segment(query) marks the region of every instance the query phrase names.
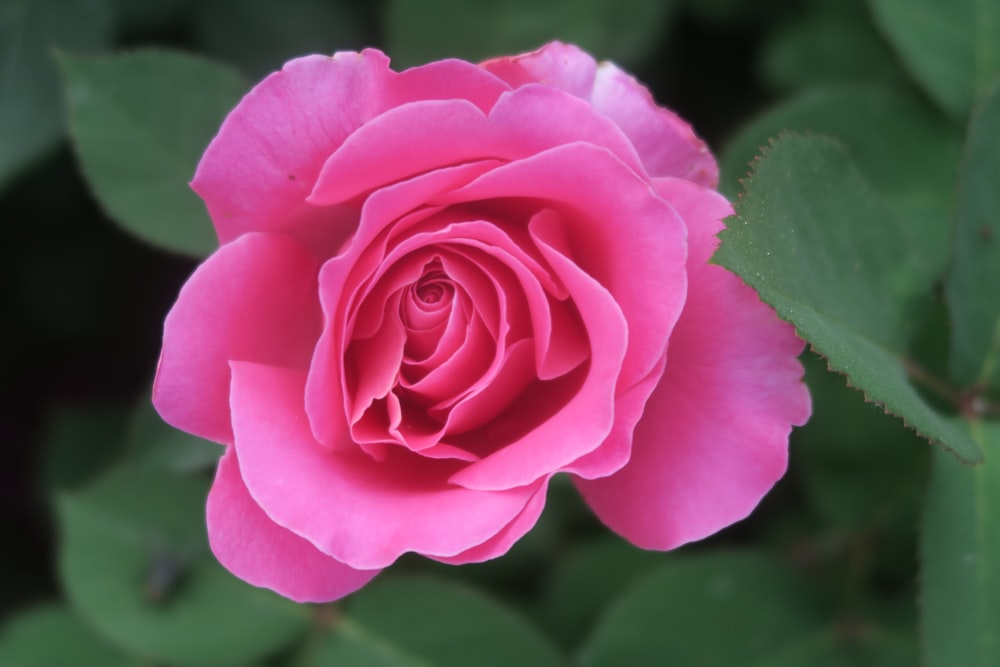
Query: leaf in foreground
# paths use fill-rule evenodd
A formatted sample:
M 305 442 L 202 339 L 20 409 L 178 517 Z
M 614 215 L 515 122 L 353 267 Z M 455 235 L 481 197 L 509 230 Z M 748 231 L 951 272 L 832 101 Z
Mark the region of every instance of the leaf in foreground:
M 901 231 L 915 248 L 931 274 L 943 276 L 951 259 L 952 218 L 954 214 L 956 167 L 961 155 L 963 128 L 947 119 L 923 98 L 886 87 L 842 85 L 815 87 L 770 108 L 743 127 L 728 142 L 721 156 L 722 190 L 728 195 L 738 195 L 742 190 L 738 183 L 747 173 L 751 161 L 768 141 L 783 131 L 832 136 L 845 144 L 858 169 L 877 192 L 896 219 L 907 222 Z
M 729 219 L 714 261 L 735 272 L 799 332 L 802 337 L 854 386 L 933 443 L 942 444 L 964 461 L 980 460 L 979 448 L 960 425 L 940 414 L 915 389 L 908 376 L 913 367 L 905 355 L 920 319 L 913 306 L 923 303 L 935 280 L 917 249 L 907 244 L 905 231 L 861 175 L 842 145 L 831 139 L 788 136 L 778 139 L 755 164 L 744 196 L 737 204 L 737 216 Z

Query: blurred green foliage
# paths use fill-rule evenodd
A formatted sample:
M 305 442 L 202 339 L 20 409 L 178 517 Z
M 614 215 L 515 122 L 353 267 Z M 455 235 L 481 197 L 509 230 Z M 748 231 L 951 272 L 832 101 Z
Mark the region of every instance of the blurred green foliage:
M 7 236 L 0 277 L 9 347 L 0 360 L 5 465 L 0 472 L 0 665 L 488 665 L 911 665 L 1000 665 L 1000 521 L 996 458 L 998 381 L 996 194 L 1000 189 L 998 1 L 806 0 L 433 1 L 265 0 L 8 0 L 0 6 L 0 214 Z M 816 410 L 810 424 L 794 432 L 790 472 L 749 519 L 699 544 L 666 554 L 639 551 L 598 526 L 566 480 L 556 479 L 540 524 L 502 560 L 457 568 L 407 556 L 371 586 L 335 605 L 297 606 L 235 580 L 214 563 L 204 542 L 203 499 L 218 447 L 163 426 L 148 404 L 162 318 L 194 263 L 174 253 L 197 257 L 212 249 L 211 231 L 195 197 L 183 187 L 220 118 L 252 81 L 300 54 L 379 46 L 401 67 L 448 55 L 474 59 L 531 49 L 552 38 L 572 41 L 637 73 L 658 99 L 686 117 L 721 156 L 723 189 L 754 229 L 742 246 L 734 233 L 725 253 L 742 256 L 744 275 L 776 304 L 824 306 L 805 335 L 847 373 L 855 391 L 814 352 L 803 356 Z M 753 234 L 775 244 L 789 228 L 814 240 L 786 246 L 801 254 L 798 274 L 754 251 Z M 869 399 L 885 401 L 930 435 L 985 464 L 968 469 L 927 443 Z M 864 354 L 871 339 L 880 343 L 877 364 Z M 771 138 L 797 132 L 760 158 Z M 750 192 L 741 186 L 756 159 Z

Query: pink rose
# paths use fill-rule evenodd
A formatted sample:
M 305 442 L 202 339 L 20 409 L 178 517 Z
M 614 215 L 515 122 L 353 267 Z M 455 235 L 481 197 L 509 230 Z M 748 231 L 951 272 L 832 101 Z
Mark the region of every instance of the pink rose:
M 378 50 L 296 59 L 255 87 L 231 113 L 206 151 L 192 183 L 211 213 L 222 246 L 192 274 L 167 318 L 153 401 L 164 419 L 182 429 L 226 445 L 207 504 L 208 532 L 215 555 L 237 576 L 300 601 L 331 600 L 357 589 L 407 551 L 452 564 L 480 561 L 501 555 L 537 521 L 551 476 L 568 472 L 601 521 L 640 547 L 663 550 L 704 537 L 747 515 L 785 470 L 790 426 L 807 420 L 811 407 L 796 357 L 803 344 L 738 278 L 708 263 L 730 205 L 716 191 L 717 163 L 685 122 L 655 104 L 647 90 L 613 64 L 596 62 L 576 47 L 553 43 L 533 53 L 475 64 L 450 59 L 396 73 Z

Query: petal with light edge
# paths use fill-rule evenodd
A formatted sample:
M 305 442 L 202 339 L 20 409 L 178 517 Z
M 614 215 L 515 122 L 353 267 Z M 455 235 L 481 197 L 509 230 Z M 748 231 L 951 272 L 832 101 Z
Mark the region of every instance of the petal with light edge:
M 229 448 L 220 461 L 207 504 L 207 523 L 210 545 L 217 559 L 235 575 L 254 585 L 271 589 L 298 602 L 326 602 L 342 597 L 362 587 L 378 574 L 379 570 L 356 570 L 337 561 L 316 549 L 312 544 L 275 523 L 268 517 L 250 495 L 241 478 L 235 451 Z
M 635 430 L 630 461 L 617 474 L 601 479 L 575 481 L 588 504 L 608 526 L 642 548 L 665 550 L 703 538 L 747 516 L 784 473 L 787 463 L 790 427 L 806 422 L 812 409 L 797 356 L 804 344 L 736 275 L 707 262 L 717 243 L 715 234 L 722 226 L 721 219 L 732 212 L 727 202 L 716 193 L 682 180 L 662 179 L 656 188 L 673 202 L 691 228 L 691 243 L 689 298 L 671 339 L 666 369 Z
M 306 539 L 337 560 L 358 569 L 375 569 L 387 566 L 404 553 L 410 551 L 430 556 L 454 556 L 490 539 L 521 514 L 545 480 L 503 491 L 485 493 L 448 483 L 447 476 L 464 463 L 427 459 L 408 452 L 395 452 L 383 461 L 375 461 L 364 452 L 333 452 L 315 442 L 303 409 L 305 372 L 234 361 L 232 394 L 235 443 L 243 478 L 252 496 L 274 521 Z
M 320 329 L 321 317 L 316 282 L 318 264 L 314 257 L 293 239 L 285 235 L 249 234 L 219 249 L 199 266 L 183 287 L 164 324 L 163 345 L 153 392 L 153 402 L 162 417 L 170 424 L 204 438 L 228 444 L 232 439 L 229 393 L 230 387 L 229 360 L 236 359 L 307 368 Z

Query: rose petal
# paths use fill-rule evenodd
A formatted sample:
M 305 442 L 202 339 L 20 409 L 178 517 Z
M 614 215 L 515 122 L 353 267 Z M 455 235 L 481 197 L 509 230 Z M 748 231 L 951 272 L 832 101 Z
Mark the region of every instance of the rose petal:
M 497 344 L 490 336 L 488 331 L 480 318 L 474 317 L 469 320 L 467 337 L 449 358 L 415 382 L 401 381 L 399 385 L 423 397 L 429 402 L 438 402 L 447 400 L 464 393 L 473 380 L 480 377 L 495 365 L 499 365 Z M 504 353 L 501 347 L 499 354 Z
M 459 59 L 444 59 L 408 69 L 393 76 L 385 93 L 390 107 L 394 107 L 418 100 L 443 100 L 462 99 L 467 100 L 486 113 L 494 106 L 500 95 L 511 89 L 502 79 L 474 64 Z
M 210 546 L 218 561 L 234 574 L 253 585 L 267 588 L 298 602 L 328 602 L 344 596 L 362 587 L 378 574 L 380 570 L 358 570 L 345 565 L 319 551 L 310 543 L 273 522 L 253 500 L 241 478 L 234 449 L 229 448 L 220 460 L 216 476 L 207 500 L 207 524 Z
M 235 444 L 244 481 L 252 496 L 275 522 L 301 536 L 338 561 L 359 569 L 383 568 L 407 551 L 441 557 L 454 556 L 492 538 L 521 513 L 544 481 L 499 492 L 479 492 L 448 484 L 445 478 L 463 463 L 426 459 L 404 452 L 390 454 L 385 462 L 377 462 L 361 452 L 332 452 L 314 441 L 302 405 L 305 382 L 305 372 L 234 361 L 232 397 Z
M 635 430 L 630 461 L 617 474 L 601 479 L 576 481 L 587 503 L 607 525 L 640 547 L 665 550 L 707 536 L 748 515 L 786 469 L 789 429 L 806 421 L 810 413 L 810 400 L 796 356 L 804 345 L 784 322 L 733 274 L 707 262 L 717 242 L 713 235 L 731 209 L 720 196 L 682 180 L 657 182 L 657 189 L 672 200 L 691 227 L 691 245 L 689 298 L 671 339 L 666 370 Z
M 361 53 L 337 53 L 333 57 L 309 56 L 289 61 L 282 70 L 263 79 L 232 111 L 205 152 L 191 186 L 205 201 L 222 244 L 245 232 L 288 230 L 317 223 L 317 215 L 328 216 L 305 203 L 325 159 L 354 129 L 388 108 L 383 90 L 391 77 L 388 58 L 376 50 L 367 50 Z M 325 233 L 346 238 L 353 226 L 347 221 L 327 221 Z
M 619 384 L 625 388 L 646 377 L 664 353 L 670 332 L 684 304 L 686 289 L 686 230 L 682 220 L 668 203 L 655 194 L 650 186 L 606 149 L 580 143 L 561 146 L 490 171 L 465 186 L 432 199 L 432 205 L 502 197 L 525 197 L 535 199 L 543 206 L 559 210 L 567 225 L 572 261 L 592 276 L 611 293 L 629 324 L 629 347 L 621 368 Z
M 504 343 L 510 328 L 525 330 L 518 320 L 524 318 L 522 302 L 526 304 L 530 324 L 527 328 L 535 342 L 539 379 L 550 379 L 565 374 L 580 364 L 586 357 L 586 347 L 580 343 L 578 330 L 567 331 L 561 347 L 552 345 L 553 326 L 567 325 L 567 318 L 560 313 L 553 318 L 553 311 L 562 309 L 562 303 L 552 301 L 552 296 L 565 295 L 565 291 L 545 268 L 496 225 L 482 220 L 450 225 L 432 237 L 440 243 L 453 244 L 456 253 L 468 258 L 470 263 L 478 264 L 496 285 L 501 306 L 502 319 L 498 339 L 500 346 Z
M 227 443 L 232 440 L 229 400 L 230 374 L 228 362 L 232 359 L 251 360 L 306 369 L 320 328 L 321 315 L 316 285 L 317 261 L 299 243 L 285 235 L 248 234 L 216 251 L 190 276 L 164 323 L 163 346 L 153 392 L 153 403 L 166 422 L 206 439 Z
M 447 167 L 478 159 L 500 157 L 503 152 L 501 143 L 485 113 L 466 100 L 420 101 L 392 109 L 355 131 L 325 162 L 309 200 L 314 205 L 335 204 L 385 184 L 407 178 L 434 168 Z
M 619 390 L 616 396 L 614 422 L 610 433 L 605 441 L 595 450 L 586 454 L 560 470 L 585 479 L 592 479 L 607 476 L 621 469 L 629 460 L 631 453 L 635 427 L 642 416 L 651 393 L 659 383 L 666 364 L 666 355 L 650 373 L 648 377 L 624 390 Z
M 707 187 L 715 187 L 718 182 L 718 169 L 715 159 L 704 142 L 696 136 L 690 125 L 673 112 L 657 105 L 649 91 L 632 77 L 610 62 L 599 64 L 593 90 L 589 99 L 594 108 L 616 122 L 636 148 L 647 171 L 654 177 L 676 177 L 685 179 Z
M 384 398 L 396 385 L 406 339 L 405 330 L 397 315 L 384 318 L 381 328 L 371 337 L 352 341 L 345 356 L 345 373 L 352 388 L 347 405 L 351 422 L 357 421 L 361 415 L 376 399 Z M 391 309 L 394 305 L 398 310 L 399 294 L 387 304 Z
M 323 331 L 317 344 L 306 391 L 306 408 L 316 439 L 329 447 L 334 447 L 343 442 L 348 431 L 347 415 L 333 406 L 346 406 L 346 400 L 341 382 L 343 354 L 348 342 L 345 338 L 348 326 L 346 318 L 351 308 L 351 301 L 359 290 L 359 282 L 372 276 L 383 262 L 385 254 L 383 237 L 381 248 L 375 247 L 378 236 L 391 221 L 398 221 L 397 226 L 403 227 L 432 215 L 436 209 L 429 207 L 408 216 L 404 215 L 430 197 L 465 183 L 496 165 L 493 160 L 434 171 L 379 190 L 366 201 L 357 235 L 343 253 L 327 261 L 319 271 L 320 299 L 325 319 Z
M 481 66 L 515 87 L 541 82 L 566 91 L 590 102 L 595 110 L 605 115 L 617 124 L 635 147 L 645 168 L 651 175 L 661 177 L 681 177 L 713 188 L 718 182 L 718 168 L 707 147 L 693 132 L 690 126 L 673 112 L 658 106 L 647 89 L 612 63 L 606 62 L 597 65 L 591 56 L 575 46 L 553 42 L 531 53 L 487 61 Z
M 449 408 L 446 421 L 445 432 L 450 435 L 462 433 L 484 424 L 498 415 L 536 378 L 534 352 L 530 339 L 522 339 L 510 345 L 495 374 L 490 378 L 488 383 L 474 385 L 469 393 Z
M 628 342 L 628 330 L 621 310 L 607 291 L 565 257 L 543 242 L 551 234 L 543 221 L 537 219 L 532 222 L 543 254 L 576 305 L 591 343 L 590 366 L 581 367 L 582 381 L 566 399 L 566 403 L 544 421 L 519 438 L 488 456 L 453 475 L 451 481 L 469 488 L 500 489 L 523 485 L 546 476 L 599 447 L 608 435 L 613 424 L 615 388 Z
M 496 77 L 475 65 L 456 60 L 440 61 L 397 74 L 389 69 L 389 59 L 377 49 L 367 49 L 359 53 L 341 52 L 329 57 L 316 55 L 295 59 L 257 85 L 229 115 L 201 159 L 191 186 L 205 201 L 222 244 L 248 231 L 287 231 L 314 245 L 334 252 L 354 229 L 358 212 L 354 209 L 318 208 L 305 202 L 325 161 L 353 131 L 385 111 L 413 101 L 431 99 L 466 99 L 486 112 L 509 86 Z
M 504 555 L 509 549 L 535 525 L 544 507 L 547 487 L 547 483 L 539 486 L 526 505 L 523 511 L 502 530 L 485 542 L 454 556 L 448 557 L 438 557 L 434 559 L 449 564 L 463 564 L 481 562 Z
M 555 87 L 583 99 L 588 99 L 593 86 L 596 70 L 596 63 L 592 57 L 575 46 L 557 42 L 552 42 L 535 51 L 519 55 L 496 58 L 482 62 L 481 67 L 494 74 L 515 88 L 539 82 Z
M 437 367 L 446 359 L 450 358 L 461 343 L 467 337 L 469 322 L 474 309 L 470 297 L 464 293 L 460 293 L 449 311 L 447 320 L 433 330 L 413 332 L 408 336 L 401 375 L 408 382 L 415 382 Z
M 597 112 L 586 102 L 557 89 L 539 85 L 530 85 L 502 95 L 488 116 L 467 100 L 424 101 L 408 104 L 385 112 L 352 133 L 324 164 L 308 202 L 317 205 L 336 204 L 383 185 L 427 171 L 482 159 L 516 160 L 562 144 L 583 141 L 608 148 L 638 173 L 644 173 L 642 164 L 632 144 L 615 123 Z
M 524 147 L 515 157 L 521 158 L 560 145 L 580 141 L 607 148 L 638 174 L 644 173 L 643 164 L 630 139 L 617 124 L 601 113 L 594 113 L 595 107 L 569 92 L 542 81 L 537 84 L 527 84 L 501 96 L 490 114 L 491 120 L 503 136 L 512 138 Z

